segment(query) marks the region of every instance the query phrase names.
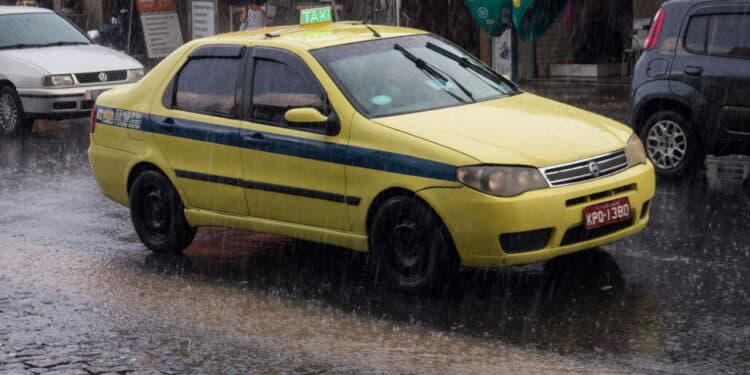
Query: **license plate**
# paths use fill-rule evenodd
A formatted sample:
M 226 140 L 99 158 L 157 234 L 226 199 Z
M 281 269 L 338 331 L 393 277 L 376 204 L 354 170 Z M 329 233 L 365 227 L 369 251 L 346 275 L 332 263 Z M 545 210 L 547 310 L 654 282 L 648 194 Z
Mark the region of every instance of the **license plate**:
M 585 227 L 588 230 L 619 222 L 626 221 L 632 218 L 632 210 L 627 197 L 617 199 L 585 207 L 584 209 Z
M 101 93 L 102 93 L 107 90 L 90 90 L 86 92 L 86 95 L 89 100 L 93 100 L 95 101 Z

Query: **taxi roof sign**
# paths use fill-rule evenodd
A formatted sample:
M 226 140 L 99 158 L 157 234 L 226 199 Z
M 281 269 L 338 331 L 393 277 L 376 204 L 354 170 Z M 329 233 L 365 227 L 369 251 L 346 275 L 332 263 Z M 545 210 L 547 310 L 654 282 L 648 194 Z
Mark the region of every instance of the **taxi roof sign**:
M 331 22 L 333 20 L 331 7 L 318 7 L 320 8 L 300 9 L 300 24 L 303 25 Z

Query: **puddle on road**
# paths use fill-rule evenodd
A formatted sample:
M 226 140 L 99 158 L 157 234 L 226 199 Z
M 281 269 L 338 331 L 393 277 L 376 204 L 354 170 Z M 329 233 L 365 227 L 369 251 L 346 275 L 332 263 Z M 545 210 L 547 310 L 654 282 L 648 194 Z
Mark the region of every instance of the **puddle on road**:
M 568 371 L 573 372 L 612 372 L 607 366 L 590 362 L 584 363 L 546 351 L 513 347 L 490 334 L 475 336 L 470 323 L 458 316 L 466 309 L 476 310 L 475 317 L 503 314 L 493 305 L 480 312 L 482 300 L 467 304 L 464 300 L 477 297 L 457 294 L 434 298 L 418 298 L 372 290 L 360 278 L 343 276 L 338 272 L 343 266 L 358 270 L 357 260 L 339 262 L 342 250 L 313 248 L 295 249 L 296 242 L 283 238 L 219 229 L 201 231 L 196 245 L 190 248 L 185 257 L 171 257 L 148 255 L 141 251 L 110 252 L 106 251 L 62 249 L 58 251 L 21 246 L 29 256 L 23 261 L 18 255 L 8 260 L 25 270 L 44 270 L 33 279 L 35 283 L 104 303 L 125 313 L 134 309 L 156 319 L 176 323 L 185 328 L 193 327 L 215 331 L 234 339 L 249 340 L 280 356 L 305 357 L 340 368 L 400 373 L 479 373 Z M 278 366 L 279 358 L 269 359 L 269 366 Z M 123 335 L 134 334 L 127 329 L 123 326 Z M 484 282 L 468 280 L 476 287 Z M 489 323 L 496 324 L 505 318 L 496 318 Z

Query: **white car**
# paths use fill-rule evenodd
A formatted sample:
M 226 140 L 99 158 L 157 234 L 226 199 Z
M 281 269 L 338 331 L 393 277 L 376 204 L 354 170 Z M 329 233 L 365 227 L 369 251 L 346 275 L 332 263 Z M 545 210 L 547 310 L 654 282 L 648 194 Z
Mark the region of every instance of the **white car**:
M 0 135 L 16 135 L 30 132 L 35 119 L 62 119 L 88 116 L 98 94 L 109 88 L 139 80 L 144 74 L 143 67 L 138 61 L 120 52 L 95 44 L 89 37 L 68 21 L 50 10 L 32 7 L 0 6 Z

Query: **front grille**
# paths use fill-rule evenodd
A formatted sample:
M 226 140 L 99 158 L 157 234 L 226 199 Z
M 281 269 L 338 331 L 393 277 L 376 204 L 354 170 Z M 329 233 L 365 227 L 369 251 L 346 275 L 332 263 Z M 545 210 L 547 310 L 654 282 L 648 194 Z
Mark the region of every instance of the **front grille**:
M 599 192 L 592 194 L 578 197 L 566 200 L 566 206 L 568 207 L 589 202 L 596 200 L 613 196 L 626 192 L 636 190 L 636 184 L 631 184 L 623 186 L 617 188 Z
M 85 100 L 81 101 L 81 109 L 92 109 L 95 102 L 94 100 Z
M 566 164 L 548 167 L 540 169 L 550 184 L 550 186 L 559 186 L 581 182 L 613 174 L 627 168 L 628 164 L 626 155 L 624 150 L 618 151 Z
M 77 102 L 73 101 L 66 101 L 64 102 L 54 102 L 52 105 L 53 110 L 63 110 L 76 109 L 77 106 Z
M 553 229 L 551 228 L 542 229 L 522 232 L 510 233 L 505 233 L 500 235 L 500 243 L 502 248 L 505 253 L 518 253 L 536 250 L 544 248 L 548 242 Z
M 561 242 L 560 246 L 570 245 L 598 238 L 624 229 L 632 225 L 632 220 L 629 221 L 619 222 L 596 228 L 589 230 L 586 229 L 584 225 L 574 227 L 567 230 Z
M 122 81 L 127 79 L 127 70 L 119 70 L 115 71 L 106 71 L 107 79 L 102 81 L 99 76 L 102 72 L 97 72 L 77 73 L 76 77 L 79 83 L 83 84 L 96 83 L 116 81 Z

